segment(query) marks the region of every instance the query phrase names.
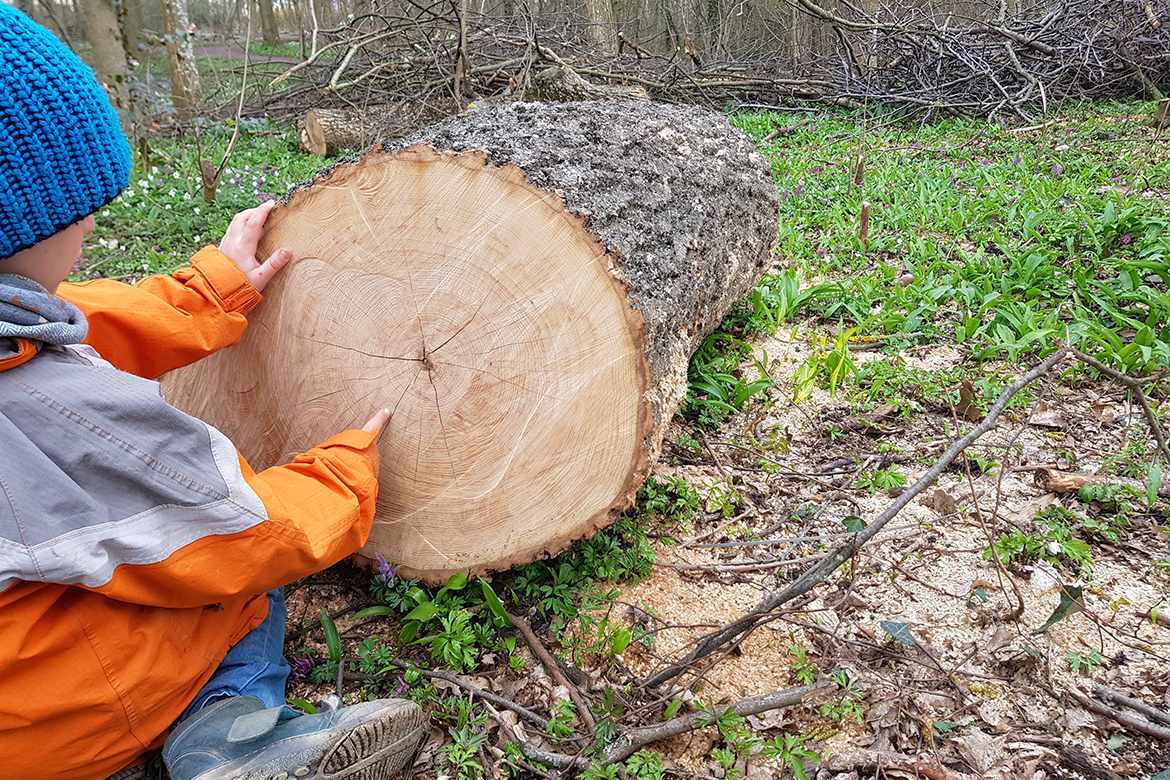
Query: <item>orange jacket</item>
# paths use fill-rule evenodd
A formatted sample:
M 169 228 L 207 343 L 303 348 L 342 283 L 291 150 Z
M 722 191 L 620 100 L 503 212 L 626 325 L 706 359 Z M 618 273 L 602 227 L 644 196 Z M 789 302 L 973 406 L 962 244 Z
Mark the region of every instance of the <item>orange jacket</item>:
M 172 277 L 152 277 L 132 286 L 106 280 L 61 286 L 58 294 L 83 310 L 90 324 L 86 342 L 121 372 L 72 348 L 47 349 L 0 374 L 0 520 L 20 528 L 23 542 L 0 541 L 0 766 L 5 776 L 30 780 L 101 780 L 140 761 L 143 752 L 161 747 L 170 726 L 210 676 L 230 646 L 265 619 L 266 591 L 321 570 L 360 548 L 369 533 L 377 491 L 375 434 L 347 430 L 288 463 L 256 474 L 218 432 L 164 404 L 152 379 L 238 341 L 246 324 L 245 316 L 262 298 L 231 261 L 210 247 Z

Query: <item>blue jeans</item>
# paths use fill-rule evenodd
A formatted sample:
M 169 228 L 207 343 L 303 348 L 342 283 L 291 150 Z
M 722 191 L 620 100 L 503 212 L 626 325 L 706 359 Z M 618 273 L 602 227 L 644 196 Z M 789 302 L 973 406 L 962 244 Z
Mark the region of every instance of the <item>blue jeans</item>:
M 283 649 L 287 612 L 282 588 L 268 591 L 269 610 L 266 619 L 230 649 L 209 680 L 180 716 L 180 722 L 212 702 L 231 696 L 248 695 L 259 697 L 268 709 L 284 705 L 285 689 L 290 667 L 283 655 Z

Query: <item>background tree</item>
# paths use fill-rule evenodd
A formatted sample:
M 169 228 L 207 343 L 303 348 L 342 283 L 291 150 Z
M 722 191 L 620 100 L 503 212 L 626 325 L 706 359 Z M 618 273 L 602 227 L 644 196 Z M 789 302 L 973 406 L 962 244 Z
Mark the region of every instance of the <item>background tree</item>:
M 122 28 L 127 54 L 134 59 L 139 59 L 139 47 L 145 43 L 146 11 L 144 0 L 121 0 L 120 5 Z
M 271 48 L 279 45 L 280 41 L 278 24 L 274 10 L 272 0 L 256 0 L 261 26 L 262 37 L 264 46 Z
M 129 94 L 126 79 L 129 69 L 116 9 L 111 0 L 78 0 L 92 49 L 92 66 L 115 108 L 124 110 L 129 108 Z
M 614 6 L 611 0 L 585 0 L 584 9 L 589 23 L 587 29 L 587 37 L 592 44 L 603 52 L 611 52 L 616 49 L 615 22 Z
M 173 104 L 180 119 L 189 119 L 197 113 L 202 103 L 202 89 L 190 37 L 186 0 L 161 0 L 162 8 L 164 40 L 167 47 Z M 87 0 L 91 2 L 100 2 L 103 0 Z

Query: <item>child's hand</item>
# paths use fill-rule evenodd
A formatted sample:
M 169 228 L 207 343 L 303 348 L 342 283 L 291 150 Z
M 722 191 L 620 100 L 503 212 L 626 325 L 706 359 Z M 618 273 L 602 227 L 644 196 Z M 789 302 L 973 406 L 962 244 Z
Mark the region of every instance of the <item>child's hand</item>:
M 373 432 L 377 431 L 389 420 L 391 413 L 389 409 L 382 409 L 363 426 L 362 430 L 366 432 Z
M 257 291 L 262 291 L 267 282 L 292 259 L 291 251 L 286 248 L 280 248 L 265 261 L 258 262 L 255 255 L 264 224 L 276 201 L 268 201 L 255 208 L 241 211 L 233 219 L 219 245 L 219 250 L 237 265 Z

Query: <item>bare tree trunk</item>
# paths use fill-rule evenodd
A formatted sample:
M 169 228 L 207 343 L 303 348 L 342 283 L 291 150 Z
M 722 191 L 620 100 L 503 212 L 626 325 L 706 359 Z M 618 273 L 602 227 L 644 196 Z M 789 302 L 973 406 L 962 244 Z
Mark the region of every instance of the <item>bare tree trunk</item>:
M 31 18 L 36 21 L 34 13 L 34 5 L 32 0 L 16 0 L 15 7 L 22 12 Z
M 185 120 L 193 117 L 197 113 L 202 102 L 202 89 L 191 42 L 187 32 L 189 26 L 186 0 L 161 0 L 162 4 L 164 37 L 169 57 L 169 67 L 173 105 L 181 119 Z
M 145 25 L 144 0 L 121 0 L 122 27 L 125 44 L 128 55 L 132 58 L 136 58 L 139 46 L 144 40 L 143 32 Z
M 616 51 L 614 31 L 614 25 L 615 21 L 612 0 L 584 0 L 584 11 L 589 23 L 587 30 L 587 36 L 590 42 L 603 51 L 609 52 Z
M 280 44 L 279 29 L 274 11 L 272 0 L 256 0 L 260 18 L 262 37 L 264 46 L 272 48 Z
M 79 4 L 83 10 L 88 36 L 92 49 L 93 62 L 98 79 L 104 88 L 112 104 L 119 109 L 129 109 L 129 95 L 126 78 L 129 69 L 115 8 L 110 0 L 79 0 Z

